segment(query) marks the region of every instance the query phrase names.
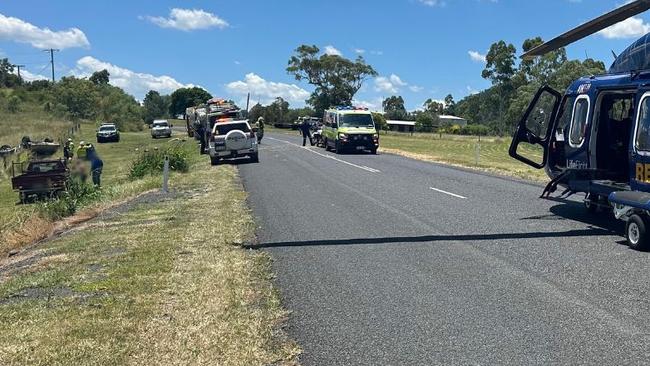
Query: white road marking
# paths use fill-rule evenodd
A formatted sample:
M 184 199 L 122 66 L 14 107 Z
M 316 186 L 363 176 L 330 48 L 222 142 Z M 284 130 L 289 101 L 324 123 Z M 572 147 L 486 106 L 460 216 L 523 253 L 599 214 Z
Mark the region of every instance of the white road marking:
M 331 155 L 324 154 L 314 150 L 306 146 L 302 146 L 285 140 L 277 139 L 272 137 L 268 137 L 268 139 L 281 142 L 300 148 L 313 153 L 322 157 L 328 158 L 347 165 L 360 169 L 373 173 L 380 173 L 380 170 L 365 166 L 355 164 L 335 157 Z
M 456 194 L 446 191 L 432 187 L 428 187 L 432 190 L 458 198 L 463 199 L 467 199 L 467 197 L 466 197 Z

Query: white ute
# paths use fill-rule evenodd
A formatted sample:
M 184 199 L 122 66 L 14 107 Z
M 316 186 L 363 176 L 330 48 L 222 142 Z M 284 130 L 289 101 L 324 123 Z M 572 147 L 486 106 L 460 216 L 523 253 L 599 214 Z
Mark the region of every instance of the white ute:
M 151 126 L 151 134 L 152 138 L 167 137 L 167 138 L 171 137 L 172 133 L 172 125 L 166 120 L 154 120 Z
M 218 164 L 219 160 L 249 156 L 254 163 L 259 163 L 258 146 L 255 134 L 256 129 L 252 128 L 246 119 L 241 121 L 221 122 L 215 124 L 210 136 L 208 149 L 212 165 Z

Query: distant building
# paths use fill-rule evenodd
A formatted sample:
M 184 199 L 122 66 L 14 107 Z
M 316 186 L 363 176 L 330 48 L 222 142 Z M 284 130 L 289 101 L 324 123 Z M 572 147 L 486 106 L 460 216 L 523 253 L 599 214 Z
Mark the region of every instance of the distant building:
M 462 127 L 466 126 L 468 121 L 462 118 L 450 115 L 441 115 L 439 116 L 440 122 L 440 126 L 445 126 L 458 125 Z
M 415 121 L 411 121 L 391 120 L 386 120 L 388 126 L 391 131 L 410 133 L 413 133 L 415 128 Z

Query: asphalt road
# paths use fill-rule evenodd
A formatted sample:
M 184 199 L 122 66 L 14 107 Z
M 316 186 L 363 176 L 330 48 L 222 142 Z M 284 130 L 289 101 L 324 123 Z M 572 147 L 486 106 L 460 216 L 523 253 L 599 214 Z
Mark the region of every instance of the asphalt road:
M 291 311 L 287 331 L 305 350 L 299 361 L 304 365 L 543 364 L 647 364 L 650 360 L 650 255 L 629 249 L 624 243 L 621 224 L 606 216 L 589 216 L 580 204 L 540 200 L 541 186 L 389 155 L 336 155 L 317 148 L 302 148 L 298 137 L 266 133 L 260 153 L 261 164 L 240 164 L 241 175 L 259 224 L 257 249 L 270 252 L 285 306 Z

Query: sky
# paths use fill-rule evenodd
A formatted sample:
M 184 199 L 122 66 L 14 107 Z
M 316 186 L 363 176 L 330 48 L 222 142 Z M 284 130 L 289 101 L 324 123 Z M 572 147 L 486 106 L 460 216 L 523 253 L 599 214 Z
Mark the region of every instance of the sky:
M 111 83 L 124 89 L 139 100 L 151 89 L 167 94 L 180 87 L 199 85 L 216 96 L 229 98 L 242 103 L 249 91 L 253 102 L 269 103 L 278 95 L 290 102 L 292 107 L 303 106 L 314 87 L 305 82 L 299 82 L 286 72 L 288 59 L 300 44 L 316 45 L 324 52 L 351 58 L 361 56 L 377 70 L 379 76 L 367 80 L 355 98 L 355 103 L 375 110 L 381 108 L 381 100 L 392 95 L 402 95 L 409 110 L 420 108 L 426 99 L 442 100 L 449 93 L 457 100 L 490 86 L 489 82 L 481 78 L 485 55 L 493 41 L 504 40 L 515 45 L 520 53 L 522 41 L 538 35 L 547 40 L 621 5 L 625 0 L 349 0 L 258 0 L 236 1 L 214 0 L 128 0 L 75 0 L 57 1 L 35 0 L 5 0 L 0 3 L 0 57 L 7 57 L 15 64 L 26 65 L 20 71 L 26 79 L 50 77 L 49 54 L 44 49 L 54 48 L 56 78 L 70 75 L 85 77 L 98 70 L 107 69 L 111 75 Z M 570 59 L 595 58 L 611 64 L 613 51 L 618 54 L 637 38 L 650 31 L 650 11 L 566 47 Z

